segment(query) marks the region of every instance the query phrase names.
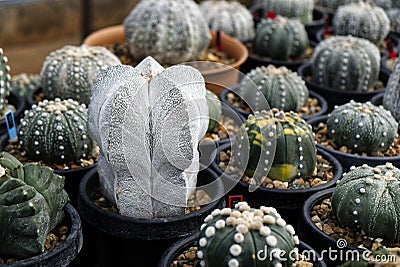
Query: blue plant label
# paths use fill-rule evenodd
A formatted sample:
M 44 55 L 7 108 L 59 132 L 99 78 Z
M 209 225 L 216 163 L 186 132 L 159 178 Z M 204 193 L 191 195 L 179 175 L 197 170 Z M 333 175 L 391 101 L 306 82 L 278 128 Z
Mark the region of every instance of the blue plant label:
M 13 113 L 11 110 L 10 110 L 5 113 L 5 119 L 8 132 L 9 138 L 11 140 L 17 137 L 16 126 Z

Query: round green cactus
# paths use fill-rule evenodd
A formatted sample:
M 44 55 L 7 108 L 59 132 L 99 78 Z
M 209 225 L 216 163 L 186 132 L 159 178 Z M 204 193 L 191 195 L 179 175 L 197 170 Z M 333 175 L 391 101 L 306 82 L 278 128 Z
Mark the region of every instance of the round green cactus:
M 0 256 L 14 257 L 20 259 L 26 258 L 37 255 L 45 251 L 44 246 L 47 234 L 63 219 L 64 215 L 63 207 L 68 202 L 68 196 L 64 188 L 64 177 L 59 175 L 55 174 L 51 168 L 43 166 L 38 163 L 29 163 L 24 165 L 9 153 L 1 151 L 0 156 L 0 236 L 2 236 L 2 242 L 0 242 Z
M 223 0 L 219 1 L 211 0 L 207 0 L 200 3 L 199 7 L 205 18 L 207 22 L 210 29 L 215 31 L 219 30 L 223 33 L 240 40 L 244 40 L 253 38 L 255 33 L 254 28 L 254 24 L 253 17 L 249 10 L 243 5 L 237 1 L 231 1 Z
M 204 17 L 198 5 L 192 0 L 148 0 L 146 1 L 141 1 L 135 6 L 124 20 L 123 23 L 125 34 L 131 52 L 134 57 L 140 60 L 148 56 L 155 58 L 161 64 L 168 65 L 176 64 L 192 60 L 198 60 L 201 54 L 206 51 L 211 39 L 210 30 Z
M 336 35 L 350 35 L 366 39 L 377 45 L 382 43 L 390 31 L 390 21 L 384 10 L 380 7 L 363 2 L 358 2 L 340 6 L 337 10 L 332 22 L 334 31 Z
M 81 159 L 86 159 L 95 153 L 95 144 L 88 134 L 87 125 L 87 109 L 85 104 L 80 104 L 72 99 L 64 100 L 57 99 L 53 100 L 44 100 L 32 106 L 30 110 L 26 110 L 18 129 L 18 137 L 22 151 L 25 151 L 30 159 L 42 161 L 46 163 L 66 163 L 71 162 L 80 163 Z
M 8 100 L 7 99 L 10 93 L 11 88 L 10 85 L 10 73 L 9 75 L 10 68 L 8 64 L 7 66 L 8 58 L 4 55 L 2 47 L 1 49 L 0 47 L 0 113 L 5 110 L 8 104 Z
M 262 8 L 262 13 L 267 14 L 265 13 L 272 12 L 277 14 L 288 18 L 299 19 L 301 23 L 305 24 L 313 22 L 313 12 L 314 4 L 313 0 L 258 0 L 253 2 L 256 5 L 260 5 Z
M 298 74 L 283 66 L 278 68 L 273 65 L 268 65 L 255 68 L 248 73 L 245 78 L 241 80 L 238 92 L 241 97 L 246 100 L 248 106 L 254 111 L 266 110 L 270 108 L 277 108 L 286 111 L 294 111 L 298 112 L 307 102 L 309 95 L 308 89 L 305 84 L 304 80 Z
M 42 81 L 43 91 L 47 99 L 53 99 L 58 98 L 63 99 L 67 99 L 71 98 L 81 103 L 89 104 L 91 89 L 94 79 L 101 70 L 113 65 L 121 64 L 119 59 L 105 47 L 81 45 L 80 46 L 66 45 L 61 48 L 51 52 L 45 59 L 42 66 L 40 74 Z
M 256 54 L 278 60 L 287 60 L 290 58 L 297 58 L 305 53 L 306 50 L 309 46 L 309 39 L 304 25 L 299 21 L 295 19 L 289 19 L 279 15 L 273 19 L 269 18 L 261 20 L 257 25 L 254 39 L 253 40 L 253 50 Z
M 40 86 L 41 84 L 41 77 L 39 74 L 22 73 L 15 75 L 11 76 L 10 82 L 11 88 L 12 91 L 16 94 L 26 98 L 32 90 Z
M 332 36 L 322 41 L 316 46 L 311 59 L 312 65 L 312 78 L 313 82 L 321 86 L 327 87 L 339 90 L 358 91 L 367 91 L 373 89 L 378 80 L 380 71 L 380 63 L 381 57 L 380 52 L 377 46 L 371 42 L 362 38 L 351 36 Z
M 206 90 L 206 95 L 208 110 L 209 122 L 207 131 L 208 133 L 212 132 L 219 123 L 219 120 L 221 116 L 222 112 L 221 102 L 219 98 L 216 94 L 209 90 Z
M 387 83 L 385 91 L 384 91 L 382 103 L 383 107 L 390 111 L 394 117 L 397 121 L 398 122 L 400 122 L 400 61 L 396 61 L 395 65 Z
M 400 180 L 400 170 L 389 163 L 383 165 L 379 165 L 375 167 L 364 165 L 357 167 L 353 167 L 348 173 L 344 174 L 342 178 L 335 188 L 332 195 L 332 209 L 340 224 L 355 229 L 359 228 L 369 236 L 375 238 L 383 238 L 391 242 L 400 242 L 400 211 L 398 208 L 400 205 L 400 192 L 399 188 Z
M 256 179 L 260 179 L 266 176 L 272 179 L 284 181 L 289 181 L 297 177 L 307 177 L 312 175 L 316 167 L 316 147 L 314 139 L 314 135 L 309 124 L 295 112 L 284 112 L 275 108 L 269 111 L 256 112 L 248 117 L 247 121 L 240 127 L 234 141 L 232 148 L 232 153 L 236 166 L 244 170 L 245 174 Z M 276 144 L 276 152 L 273 148 L 273 144 Z
M 200 266 L 211 266 L 215 267 L 230 266 L 292 266 L 294 256 L 297 256 L 298 251 L 299 239 L 292 225 L 288 224 L 281 217 L 275 208 L 262 206 L 258 209 L 252 208 L 245 202 L 239 202 L 232 208 L 217 209 L 207 216 L 201 227 L 198 239 L 198 248 L 197 256 L 201 259 Z
M 333 111 L 329 114 L 326 124 L 327 124 L 327 134 L 339 147 L 344 146 L 348 147 L 352 151 L 356 153 L 369 153 L 385 151 L 391 147 L 397 134 L 398 128 L 398 124 L 389 111 L 380 106 L 375 106 L 369 102 L 365 103 L 359 103 L 352 100 L 348 103 L 335 107 Z

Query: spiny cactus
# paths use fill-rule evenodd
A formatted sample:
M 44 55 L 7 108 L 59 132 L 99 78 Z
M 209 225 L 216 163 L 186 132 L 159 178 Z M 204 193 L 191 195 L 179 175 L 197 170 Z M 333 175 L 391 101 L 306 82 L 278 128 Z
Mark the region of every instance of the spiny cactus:
M 21 73 L 16 75 L 11 76 L 10 83 L 11 87 L 11 91 L 12 91 L 16 94 L 26 98 L 32 90 L 33 90 L 41 85 L 41 76 L 38 74 L 25 73 Z
M 386 10 L 386 13 L 390 21 L 390 31 L 395 33 L 400 34 L 400 8 L 394 8 Z
M 232 148 L 232 153 L 236 166 L 243 170 L 247 176 L 254 178 L 257 181 L 263 177 L 268 176 L 269 178 L 284 181 L 289 181 L 296 177 L 307 177 L 312 175 L 316 167 L 316 147 L 314 139 L 314 135 L 309 124 L 295 112 L 285 112 L 274 108 L 268 111 L 256 112 L 248 117 L 247 121 L 240 127 L 234 141 Z M 276 146 L 276 151 L 273 147 Z
M 375 106 L 369 102 L 363 103 L 359 103 L 352 100 L 350 102 L 336 107 L 334 109 L 328 116 L 327 122 L 328 137 L 332 139 L 339 147 L 344 146 L 348 147 L 352 151 L 356 153 L 369 153 L 385 151 L 391 147 L 397 134 L 398 128 L 398 124 L 389 111 L 380 106 Z
M 207 132 L 208 133 L 212 132 L 219 123 L 219 122 L 222 112 L 221 102 L 219 98 L 216 94 L 209 90 L 206 90 L 206 95 L 208 110 L 209 118 L 209 122 Z
M 292 266 L 292 261 L 298 254 L 298 246 L 300 242 L 292 225 L 288 224 L 274 208 L 270 207 L 262 206 L 258 209 L 250 207 L 246 202 L 239 202 L 232 208 L 217 209 L 207 216 L 201 227 L 198 239 L 198 248 L 197 256 L 201 259 L 200 266 L 211 266 L 215 267 L 230 266 Z
M 283 66 L 278 68 L 272 65 L 258 67 L 252 70 L 241 80 L 238 91 L 239 95 L 246 101 L 248 106 L 254 111 L 268 110 L 270 108 L 277 108 L 286 111 L 294 111 L 298 112 L 307 102 L 309 95 L 308 89 L 305 84 L 305 81 L 297 73 L 290 70 Z
M 289 18 L 298 19 L 303 24 L 311 23 L 313 20 L 313 16 L 314 0 L 258 0 L 253 2 L 256 5 L 260 5 L 262 8 L 262 13 L 266 14 L 269 12 L 273 12 L 279 15 Z
M 95 154 L 95 144 L 88 134 L 87 125 L 87 109 L 85 104 L 80 104 L 72 99 L 64 100 L 57 99 L 53 100 L 44 100 L 32 106 L 30 110 L 26 110 L 19 126 L 18 133 L 18 139 L 20 143 L 22 152 L 23 150 L 31 160 L 39 160 L 48 163 L 67 163 L 71 162 L 80 163 L 81 159 L 86 159 Z
M 55 174 L 51 168 L 43 166 L 38 163 L 29 163 L 24 165 L 13 156 L 6 152 L 0 152 L 0 235 L 3 239 L 0 243 L 0 256 L 14 257 L 20 259 L 26 258 L 37 255 L 44 252 L 44 246 L 47 234 L 63 219 L 64 215 L 63 207 L 68 202 L 68 196 L 64 189 L 64 177 L 59 175 Z
M 389 77 L 385 90 L 383 94 L 383 98 L 382 103 L 383 107 L 390 111 L 391 113 L 397 121 L 398 122 L 400 122 L 400 61 L 396 61 L 395 65 L 392 72 Z
M 142 0 L 135 6 L 124 20 L 123 23 L 125 35 L 129 45 L 130 51 L 134 57 L 140 60 L 148 56 L 155 58 L 160 64 L 167 65 L 171 65 L 193 60 L 198 60 L 200 55 L 205 52 L 211 39 L 210 30 L 204 17 L 200 10 L 199 6 L 192 0 Z
M 198 143 L 206 132 L 209 122 L 204 78 L 198 70 L 192 67 L 183 65 L 172 66 L 165 69 L 151 57 L 147 57 L 135 67 L 125 65 L 113 66 L 100 73 L 92 88 L 92 96 L 90 101 L 88 127 L 91 135 L 99 145 L 103 164 L 99 169 L 104 176 L 99 180 L 108 182 L 101 185 L 106 195 L 114 197 L 109 200 L 115 203 L 121 215 L 141 218 L 154 218 L 175 216 L 183 214 L 189 197 L 192 193 L 197 182 L 197 174 L 199 167 Z
M 53 99 L 58 98 L 63 99 L 67 99 L 71 98 L 81 103 L 89 104 L 90 94 L 90 90 L 94 79 L 101 70 L 109 66 L 114 65 L 121 64 L 120 60 L 112 53 L 104 47 L 96 46 L 88 46 L 84 44 L 79 46 L 70 45 L 66 45 L 56 50 L 49 53 L 44 60 L 40 73 L 42 83 L 43 91 L 47 99 Z
M 387 36 L 390 30 L 390 21 L 384 10 L 380 7 L 363 2 L 359 2 L 338 7 L 332 22 L 334 31 L 336 35 L 350 35 L 366 39 L 377 45 L 381 44 L 382 42 Z
M 8 64 L 7 66 L 8 59 L 4 54 L 3 50 L 4 49 L 0 48 L 0 115 L 5 110 L 8 104 L 8 100 L 7 99 L 10 93 L 11 88 L 10 85 L 10 73 L 9 75 L 10 68 Z
M 361 0 L 315 0 L 315 7 L 316 7 L 323 10 L 323 11 L 331 13 L 335 13 L 338 7 L 341 6 L 352 3 L 356 3 L 360 1 Z
M 312 65 L 312 80 L 318 85 L 338 90 L 359 91 L 367 91 L 373 89 L 379 77 L 381 56 L 378 47 L 370 41 L 362 38 L 351 36 L 332 36 L 320 42 L 315 48 L 311 59 Z
M 296 19 L 289 19 L 278 15 L 273 19 L 269 18 L 263 19 L 257 24 L 255 36 L 253 42 L 253 51 L 258 55 L 268 57 L 277 60 L 287 60 L 290 58 L 297 58 L 303 54 L 309 46 L 309 39 L 304 25 Z
M 400 204 L 400 193 L 399 189 L 400 179 L 400 170 L 390 163 L 385 164 L 372 167 L 365 164 L 357 167 L 353 167 L 348 173 L 344 174 L 342 178 L 335 188 L 332 195 L 332 209 L 339 223 L 347 227 L 355 229 L 359 228 L 369 236 L 375 238 L 383 238 L 390 242 L 400 242 L 400 212 L 398 208 Z
M 240 2 L 236 1 L 218 0 L 220 1 L 210 0 L 206 0 L 199 5 L 200 9 L 204 16 L 207 22 L 210 29 L 216 31 L 220 30 L 223 33 L 240 40 L 252 39 L 254 36 L 254 24 L 253 17 L 249 10 L 243 5 Z

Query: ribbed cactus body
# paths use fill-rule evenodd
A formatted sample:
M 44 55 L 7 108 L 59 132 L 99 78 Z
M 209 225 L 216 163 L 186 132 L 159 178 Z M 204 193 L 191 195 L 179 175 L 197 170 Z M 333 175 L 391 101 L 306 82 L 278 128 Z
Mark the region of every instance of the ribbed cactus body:
M 316 148 L 313 134 L 308 123 L 301 118 L 297 113 L 291 112 L 284 112 L 277 109 L 273 109 L 269 111 L 256 112 L 254 115 L 249 115 L 247 121 L 240 127 L 233 144 L 232 151 L 236 166 L 243 170 L 250 177 L 257 179 L 267 176 L 272 179 L 285 181 L 289 181 L 296 177 L 307 177 L 312 175 L 316 166 Z
M 297 73 L 290 70 L 283 66 L 278 68 L 273 65 L 266 66 L 258 67 L 252 70 L 241 80 L 238 92 L 242 99 L 244 99 L 253 112 L 256 111 L 268 110 L 270 108 L 277 108 L 284 111 L 299 111 L 307 102 L 309 95 L 308 89 L 305 84 L 304 80 Z
M 240 40 L 244 40 L 253 38 L 255 33 L 254 28 L 254 24 L 253 17 L 249 10 L 243 5 L 237 1 L 232 1 L 222 0 L 218 1 L 212 0 L 207 0 L 200 3 L 199 7 L 205 18 L 207 22 L 210 29 L 216 31 L 220 31 L 223 33 Z
M 390 31 L 395 33 L 400 34 L 400 8 L 394 8 L 386 10 L 386 13 L 390 21 Z
M 30 92 L 41 85 L 41 77 L 39 74 L 22 73 L 15 75 L 11 76 L 10 82 L 11 88 L 11 89 L 14 93 L 23 97 L 27 97 Z
M 10 68 L 8 64 L 7 66 L 8 58 L 4 55 L 2 47 L 1 49 L 0 47 L 0 113 L 5 110 L 6 106 L 7 107 L 8 101 L 7 99 L 9 95 L 11 90 L 10 83 L 10 73 L 9 75 Z
M 392 72 L 389 77 L 383 96 L 382 105 L 388 110 L 389 110 L 394 117 L 397 121 L 398 122 L 400 122 L 400 61 L 398 60 L 395 64 L 395 65 Z
M 375 106 L 369 102 L 365 103 L 351 102 L 336 107 L 330 114 L 327 120 L 328 137 L 332 139 L 339 147 L 345 146 L 357 153 L 368 153 L 385 151 L 390 148 L 394 141 L 394 138 L 397 136 L 398 124 L 389 111 L 380 106 Z
M 201 259 L 200 266 L 224 267 L 229 266 L 292 266 L 293 262 L 293 258 L 297 256 L 298 251 L 299 239 L 292 225 L 288 224 L 281 217 L 275 208 L 262 206 L 259 208 L 252 208 L 245 202 L 240 202 L 233 208 L 227 208 L 214 210 L 211 214 L 206 217 L 200 231 L 198 238 L 198 251 L 197 256 Z M 280 259 L 278 255 L 272 252 L 275 251 L 280 251 L 281 255 L 287 255 Z M 282 258 L 288 259 L 283 261 Z M 291 255 L 290 260 L 288 255 Z
M 373 167 L 366 165 L 355 167 L 345 174 L 336 186 L 332 196 L 332 209 L 340 224 L 355 229 L 359 228 L 369 236 L 375 238 L 382 238 L 390 242 L 400 242 L 400 212 L 398 208 L 400 205 L 400 170 L 389 163 L 385 165 L 380 165 Z
M 211 35 L 206 21 L 197 4 L 192 0 L 142 0 L 135 6 L 124 20 L 123 24 L 126 38 L 128 42 L 131 54 L 136 58 L 140 60 L 148 56 L 155 58 L 160 64 L 167 65 L 176 64 L 192 60 L 198 60 L 200 55 L 205 52 L 211 39 Z
M 315 7 L 316 7 L 330 13 L 335 13 L 338 7 L 344 5 L 352 3 L 356 3 L 360 1 L 361 0 L 315 0 Z
M 24 117 L 22 119 L 18 131 L 18 138 L 20 142 L 22 151 L 25 151 L 30 159 L 41 161 L 48 163 L 67 163 L 71 162 L 80 163 L 82 159 L 86 159 L 95 154 L 95 146 L 94 141 L 90 138 L 87 128 L 87 109 L 85 105 L 71 99 L 67 100 L 55 99 L 57 100 L 45 100 L 40 102 L 36 105 L 33 105 L 30 110 L 25 111 Z
M 313 0 L 258 0 L 253 2 L 257 4 L 261 5 L 263 12 L 265 15 L 269 12 L 274 12 L 275 14 L 283 16 L 289 18 L 298 19 L 301 23 L 305 24 L 313 22 L 313 12 L 314 4 Z
M 257 24 L 255 36 L 253 42 L 253 50 L 256 54 L 278 60 L 287 60 L 290 58 L 297 58 L 304 54 L 309 45 L 309 41 L 307 33 L 303 24 L 297 20 L 293 19 L 289 19 L 281 16 L 277 16 L 273 19 L 267 18 L 268 19 L 263 19 Z
M 47 99 L 53 99 L 58 98 L 63 99 L 67 99 L 71 98 L 81 103 L 89 104 L 90 96 L 90 91 L 93 81 L 99 72 L 103 69 L 113 65 L 121 64 L 119 59 L 105 47 L 81 45 L 80 46 L 66 45 L 61 48 L 51 52 L 45 59 L 42 66 L 40 74 L 41 75 L 43 91 Z
M 367 91 L 373 89 L 379 77 L 381 56 L 379 50 L 375 44 L 365 39 L 352 36 L 332 36 L 322 41 L 316 46 L 311 60 L 312 64 L 312 80 L 318 85 L 338 90 L 359 91 Z
M 359 2 L 338 7 L 332 22 L 334 31 L 336 35 L 350 35 L 366 39 L 377 45 L 381 43 L 387 36 L 390 30 L 390 21 L 384 10 L 380 7 L 363 2 Z
M 222 113 L 221 101 L 217 95 L 211 91 L 210 90 L 206 90 L 206 95 L 208 110 L 209 122 L 207 132 L 209 133 L 213 131 L 217 126 L 219 123 L 220 118 Z
M 11 155 L 6 152 L 0 152 L 0 236 L 2 236 L 2 242 L 0 242 L 0 255 L 22 259 L 33 256 L 44 252 L 44 246 L 47 234 L 51 230 L 63 219 L 64 215 L 63 207 L 68 202 L 68 196 L 64 189 L 64 177 L 59 175 L 55 174 L 51 168 L 43 166 L 38 163 L 29 163 L 24 165 Z

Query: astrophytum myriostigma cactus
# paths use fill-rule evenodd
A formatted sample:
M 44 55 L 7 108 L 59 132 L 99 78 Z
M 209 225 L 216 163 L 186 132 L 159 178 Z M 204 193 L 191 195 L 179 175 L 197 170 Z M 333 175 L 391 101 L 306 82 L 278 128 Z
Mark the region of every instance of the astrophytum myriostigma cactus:
M 377 45 L 381 44 L 382 42 L 387 36 L 390 30 L 390 21 L 384 10 L 380 7 L 371 4 L 366 2 L 358 2 L 338 7 L 332 22 L 334 31 L 336 35 L 350 35 L 366 39 Z
M 322 41 L 316 46 L 311 59 L 312 65 L 312 80 L 318 85 L 338 90 L 359 91 L 367 91 L 373 89 L 378 81 L 380 70 L 380 63 L 381 57 L 380 52 L 377 46 L 371 42 L 362 38 L 351 36 L 332 36 Z
M 198 5 L 192 0 L 141 0 L 130 12 L 123 22 L 125 34 L 131 53 L 134 57 L 140 60 L 148 56 L 155 58 L 161 65 L 171 65 L 193 60 L 199 60 L 200 55 L 205 52 L 211 39 L 210 30 L 204 17 Z
M 88 124 L 89 131 L 100 147 L 101 159 L 98 164 L 99 172 L 105 176 L 99 178 L 105 195 L 111 197 L 109 200 L 116 204 L 120 214 L 132 217 L 145 218 L 154 218 L 175 216 L 183 214 L 189 197 L 196 186 L 199 167 L 198 143 L 205 133 L 209 124 L 205 82 L 200 72 L 192 67 L 183 65 L 175 65 L 165 69 L 151 57 L 147 57 L 135 67 L 125 65 L 113 66 L 100 73 L 93 85 Z
M 298 251 L 299 239 L 295 232 L 294 227 L 286 222 L 276 210 L 275 208 L 271 207 L 262 206 L 256 209 L 251 207 L 245 202 L 239 202 L 232 208 L 217 209 L 213 211 L 206 218 L 201 226 L 199 235 L 197 239 L 198 247 L 197 257 L 201 260 L 200 266 L 220 267 L 233 266 L 257 266 L 261 267 L 274 266 L 284 266 L 288 267 L 293 266 L 293 259 L 297 259 Z
M 366 165 L 356 167 L 352 167 L 350 171 L 345 174 L 335 188 L 332 195 L 332 209 L 339 223 L 347 227 L 355 229 L 361 229 L 368 236 L 374 238 L 382 238 L 390 242 L 400 242 L 400 212 L 399 208 L 400 204 L 400 170 L 390 163 L 384 165 L 380 165 L 373 167 Z
M 380 106 L 376 106 L 370 103 L 372 102 L 361 103 L 351 100 L 350 102 L 336 107 L 334 109 L 328 116 L 326 124 L 327 124 L 327 135 L 340 147 L 345 146 L 353 152 L 358 153 L 366 153 L 381 152 L 385 151 L 391 147 L 397 134 L 398 128 L 398 124 L 389 111 Z
M 16 94 L 26 98 L 32 90 L 33 90 L 41 86 L 41 76 L 38 74 L 25 73 L 21 73 L 16 75 L 11 76 L 10 83 L 12 93 L 13 92 Z
M 62 99 L 67 99 L 71 98 L 81 103 L 88 105 L 90 97 L 90 90 L 94 79 L 101 70 L 109 66 L 114 65 L 121 64 L 120 60 L 111 52 L 104 47 L 98 46 L 88 46 L 84 44 L 79 46 L 66 45 L 61 48 L 51 52 L 45 59 L 42 66 L 40 74 L 42 81 L 42 88 L 46 98 L 51 99 L 59 98 Z
M 313 16 L 314 0 L 258 0 L 253 3 L 259 5 L 262 9 L 262 13 L 266 14 L 269 12 L 273 12 L 276 14 L 289 18 L 298 19 L 303 24 L 311 23 L 313 20 Z
M 394 67 L 392 72 L 389 77 L 383 96 L 382 104 L 384 108 L 390 111 L 397 121 L 398 122 L 400 122 L 400 62 L 398 59 Z
M 206 95 L 208 110 L 209 122 L 207 132 L 210 133 L 216 128 L 219 123 L 220 118 L 222 114 L 222 109 L 221 102 L 218 96 L 213 92 L 209 90 L 206 90 Z
M 255 33 L 254 28 L 254 24 L 253 17 L 248 8 L 247 9 L 244 5 L 237 1 L 233 1 L 221 0 L 217 1 L 213 0 L 207 0 L 202 2 L 201 2 L 199 6 L 207 22 L 210 29 L 215 31 L 219 31 L 232 37 L 241 40 L 245 40 L 253 38 Z
M 257 182 L 263 177 L 267 176 L 273 180 L 289 181 L 296 177 L 308 177 L 312 175 L 316 167 L 316 147 L 313 133 L 309 124 L 295 112 L 284 112 L 274 108 L 268 111 L 257 112 L 249 116 L 246 122 L 240 127 L 238 132 L 235 137 L 232 147 L 232 153 L 236 166 L 243 170 L 245 174 L 252 178 Z
M 241 80 L 238 92 L 242 99 L 244 99 L 249 107 L 254 111 L 268 110 L 270 108 L 277 108 L 284 111 L 294 111 L 298 112 L 307 102 L 309 95 L 308 89 L 305 84 L 305 81 L 298 74 L 283 66 L 278 68 L 272 65 L 258 67 L 252 70 Z
M 10 68 L 8 64 L 7 66 L 8 58 L 4 55 L 2 47 L 1 49 L 0 47 L 0 116 L 2 113 L 6 108 L 8 104 L 8 100 L 7 100 L 10 93 L 11 88 L 10 85 L 10 73 L 9 75 Z
M 55 174 L 51 168 L 43 166 L 38 163 L 28 163 L 24 165 L 9 153 L 1 151 L 0 156 L 0 234 L 1 238 L 0 247 L 0 256 L 13 257 L 18 259 L 22 259 L 37 255 L 45 251 L 44 246 L 47 234 L 63 219 L 64 215 L 63 207 L 68 202 L 68 196 L 64 188 L 64 177 L 59 175 Z
M 96 146 L 93 139 L 89 136 L 87 128 L 87 109 L 85 104 L 80 104 L 72 99 L 64 100 L 57 99 L 53 100 L 44 100 L 34 105 L 28 110 L 26 110 L 18 128 L 18 138 L 21 146 L 21 150 L 24 151 L 31 160 L 43 161 L 45 163 L 67 163 L 72 162 L 80 164 L 82 160 L 87 159 L 94 155 Z
M 277 60 L 287 60 L 290 58 L 295 59 L 304 54 L 309 45 L 309 39 L 304 25 L 299 21 L 295 19 L 289 19 L 279 15 L 273 19 L 269 18 L 263 19 L 257 24 L 255 36 L 253 40 L 253 50 L 255 54 Z

